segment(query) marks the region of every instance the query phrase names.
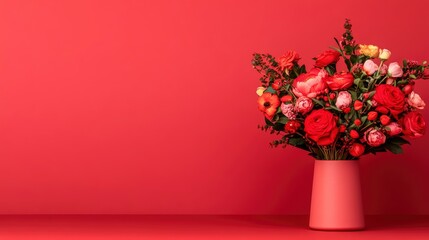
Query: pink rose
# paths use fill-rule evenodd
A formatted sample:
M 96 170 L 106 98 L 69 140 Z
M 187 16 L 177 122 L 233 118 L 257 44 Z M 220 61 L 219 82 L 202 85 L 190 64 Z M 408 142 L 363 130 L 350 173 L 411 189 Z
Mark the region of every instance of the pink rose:
M 378 69 L 377 63 L 376 65 L 372 60 L 366 60 L 363 66 L 363 70 L 365 71 L 367 75 L 371 75 L 375 73 Z
M 297 114 L 296 114 L 293 104 L 287 103 L 289 104 L 282 103 L 280 107 L 283 114 L 289 119 L 295 119 Z
M 375 147 L 377 147 L 385 143 L 386 139 L 386 137 L 381 131 L 374 128 L 369 128 L 364 134 L 364 139 L 367 143 L 369 145 Z
M 418 94 L 413 91 L 409 95 L 407 101 L 409 105 L 417 109 L 421 109 L 420 110 L 424 109 L 425 105 L 425 103 Z
M 393 123 L 388 124 L 385 128 L 388 135 L 391 136 L 397 135 L 401 133 L 402 132 L 402 128 L 400 124 L 396 122 L 391 122 Z
M 311 111 L 313 107 L 313 102 L 310 98 L 303 96 L 301 97 L 299 97 L 296 101 L 295 107 L 296 111 L 302 114 L 305 114 Z
M 336 102 L 336 107 L 342 110 L 343 110 L 348 107 L 349 107 L 352 101 L 352 97 L 350 93 L 346 91 L 340 91 L 338 94 L 338 96 Z
M 388 74 L 392 77 L 396 77 L 394 78 L 401 77 L 403 75 L 403 71 L 401 66 L 396 62 L 392 62 L 394 63 L 390 63 L 388 69 Z
M 305 96 L 311 98 L 313 98 L 320 94 L 325 92 L 327 90 L 327 86 L 325 82 L 325 78 L 329 75 L 324 69 L 313 68 L 310 72 L 303 74 L 299 75 L 294 81 L 292 85 L 292 89 L 294 94 L 298 97 Z

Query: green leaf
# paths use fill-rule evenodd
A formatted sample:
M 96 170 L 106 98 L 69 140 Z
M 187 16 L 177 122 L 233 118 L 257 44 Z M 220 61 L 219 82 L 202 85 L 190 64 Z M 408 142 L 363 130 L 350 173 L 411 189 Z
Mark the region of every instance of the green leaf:
M 326 105 L 321 101 L 318 100 L 314 98 L 312 98 L 313 101 L 319 105 L 323 107 Z
M 295 146 L 301 145 L 305 144 L 305 140 L 301 137 L 293 137 L 295 138 L 290 138 L 288 141 L 289 144 Z
M 273 94 L 276 93 L 276 89 L 275 91 L 271 86 L 267 88 L 264 92 L 273 93 Z
M 403 67 L 406 68 L 407 66 L 407 60 L 404 59 L 403 62 Z
M 407 140 L 401 137 L 395 137 L 393 138 L 392 138 L 388 141 L 394 144 L 400 145 L 409 144 L 411 143 Z
M 274 125 L 269 119 L 265 118 L 265 121 L 266 125 L 270 126 L 274 126 Z
M 403 153 L 403 151 L 400 145 L 395 144 L 391 142 L 390 143 L 386 143 L 385 145 L 385 149 L 386 149 L 391 152 L 395 154 L 399 154 Z
M 285 124 L 290 120 L 285 116 L 281 116 L 277 122 L 278 123 Z

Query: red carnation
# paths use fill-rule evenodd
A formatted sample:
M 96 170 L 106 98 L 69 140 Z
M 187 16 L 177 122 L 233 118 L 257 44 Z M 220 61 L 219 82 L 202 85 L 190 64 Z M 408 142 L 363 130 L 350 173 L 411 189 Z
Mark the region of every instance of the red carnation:
M 327 110 L 321 109 L 312 111 L 305 119 L 304 124 L 304 130 L 306 133 L 308 138 L 314 140 L 317 144 L 322 146 L 331 144 L 334 142 L 339 131 L 336 120 L 333 114 Z
M 328 50 L 324 52 L 317 56 L 315 66 L 321 68 L 322 68 L 331 64 L 335 63 L 339 60 L 340 54 L 339 52 L 332 50 Z

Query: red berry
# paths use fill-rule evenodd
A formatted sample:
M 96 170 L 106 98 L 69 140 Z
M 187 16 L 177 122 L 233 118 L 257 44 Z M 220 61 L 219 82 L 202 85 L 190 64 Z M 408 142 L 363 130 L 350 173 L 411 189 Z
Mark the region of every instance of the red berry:
M 355 139 L 359 138 L 359 133 L 355 130 L 351 130 L 350 132 L 350 136 Z
M 281 89 L 280 88 L 282 85 L 282 81 L 281 79 L 277 79 L 272 83 L 271 87 L 275 90 Z

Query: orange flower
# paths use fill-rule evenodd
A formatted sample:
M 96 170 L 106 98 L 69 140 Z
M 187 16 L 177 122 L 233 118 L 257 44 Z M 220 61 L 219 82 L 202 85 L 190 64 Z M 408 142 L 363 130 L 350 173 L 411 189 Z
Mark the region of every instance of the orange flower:
M 263 112 L 268 119 L 272 119 L 276 112 L 278 107 L 279 107 L 280 103 L 278 96 L 271 93 L 265 93 L 260 96 L 257 101 L 258 105 L 258 109 Z

